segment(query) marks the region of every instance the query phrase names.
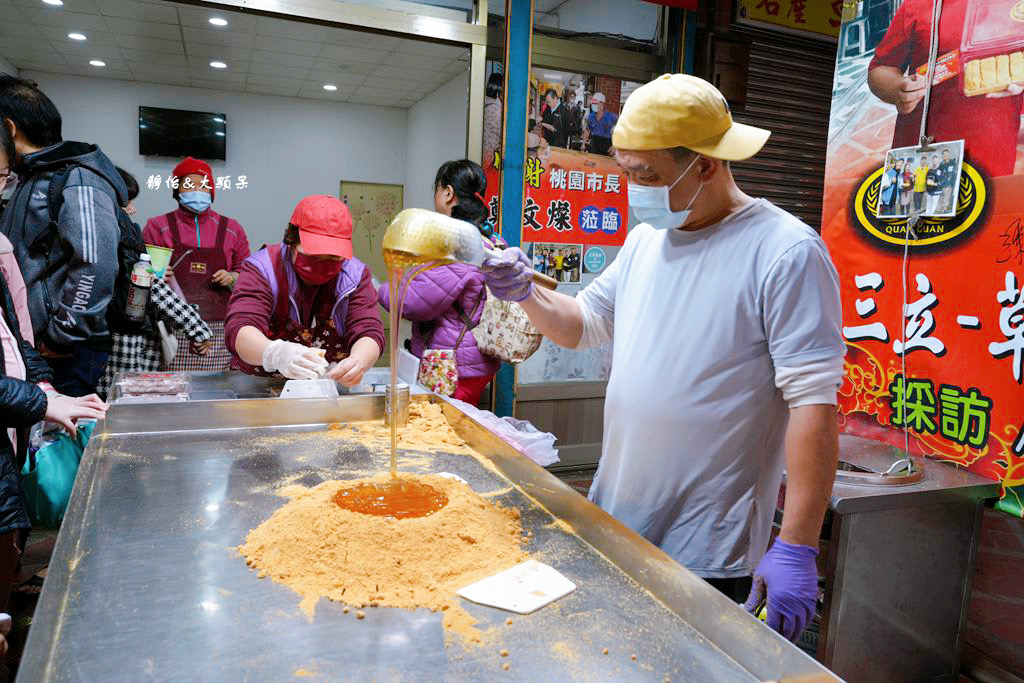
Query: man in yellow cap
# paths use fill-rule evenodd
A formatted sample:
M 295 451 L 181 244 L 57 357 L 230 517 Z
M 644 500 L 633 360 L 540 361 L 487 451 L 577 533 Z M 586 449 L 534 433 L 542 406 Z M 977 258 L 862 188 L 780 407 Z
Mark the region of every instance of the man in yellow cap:
M 749 198 L 735 184 L 727 162 L 754 156 L 771 133 L 734 122 L 724 97 L 704 79 L 667 74 L 637 89 L 628 99 L 613 133 L 615 156 L 628 179 L 629 204 L 638 221 L 614 262 L 575 298 L 531 286 L 529 259 L 515 248 L 483 264 L 489 287 L 500 298 L 520 302 L 536 326 L 553 341 L 568 348 L 585 348 L 614 340 L 612 371 L 607 390 L 602 458 L 590 495 L 592 500 L 737 601 L 747 598 L 751 612 L 766 599 L 769 625 L 795 640 L 813 615 L 817 592 L 817 542 L 837 463 L 836 393 L 843 376 L 844 347 L 837 275 L 822 240 L 811 228 L 763 199 Z M 785 511 L 780 535 L 766 553 L 784 463 L 788 472 Z

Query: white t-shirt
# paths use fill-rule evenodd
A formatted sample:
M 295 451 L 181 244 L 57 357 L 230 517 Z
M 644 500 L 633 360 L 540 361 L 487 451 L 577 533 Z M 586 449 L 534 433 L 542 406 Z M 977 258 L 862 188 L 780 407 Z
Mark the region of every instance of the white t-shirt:
M 775 370 L 782 367 L 790 382 L 800 383 L 801 368 L 826 381 L 825 399 L 804 402 L 834 403 L 845 355 L 837 274 L 823 242 L 811 228 L 761 198 L 713 226 L 696 231 L 656 230 L 643 223 L 632 230 L 614 263 L 576 297 L 586 320 L 582 347 L 602 342 L 614 335 L 613 364 L 606 397 L 602 459 L 590 495 L 593 501 L 702 577 L 729 577 L 750 575 L 766 549 L 784 462 L 783 444 L 789 410 Z

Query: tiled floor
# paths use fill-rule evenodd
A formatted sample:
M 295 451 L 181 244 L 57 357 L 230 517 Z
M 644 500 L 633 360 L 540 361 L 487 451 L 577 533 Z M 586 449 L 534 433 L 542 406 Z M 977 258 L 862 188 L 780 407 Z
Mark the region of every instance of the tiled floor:
M 593 482 L 594 475 L 596 472 L 596 467 L 587 467 L 568 470 L 562 470 L 553 472 L 559 479 L 585 496 L 587 495 Z
M 25 552 L 22 557 L 21 570 L 15 581 L 15 588 L 10 598 L 8 610 L 13 620 L 12 633 L 8 636 L 9 650 L 5 658 L 11 681 L 14 677 L 25 643 L 38 599 L 38 592 L 26 592 L 32 590 L 22 585 L 38 572 L 45 569 L 49 563 L 57 536 L 57 531 L 43 530 L 32 530 Z M 0 682 L 6 680 L 0 670 Z

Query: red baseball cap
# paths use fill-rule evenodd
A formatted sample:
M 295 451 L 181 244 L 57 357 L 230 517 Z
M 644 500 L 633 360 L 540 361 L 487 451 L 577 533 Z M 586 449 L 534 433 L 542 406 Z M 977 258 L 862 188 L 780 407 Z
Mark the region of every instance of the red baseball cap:
M 172 171 L 172 175 L 180 180 L 186 176 L 192 174 L 199 174 L 205 176 L 210 188 L 211 195 L 211 199 L 215 199 L 215 185 L 211 167 L 204 161 L 189 156 L 179 163 Z
M 353 257 L 352 236 L 352 220 L 348 207 L 340 199 L 327 195 L 312 195 L 304 198 L 297 204 L 289 223 L 299 229 L 300 243 L 304 251 L 312 255 L 330 254 L 349 259 Z

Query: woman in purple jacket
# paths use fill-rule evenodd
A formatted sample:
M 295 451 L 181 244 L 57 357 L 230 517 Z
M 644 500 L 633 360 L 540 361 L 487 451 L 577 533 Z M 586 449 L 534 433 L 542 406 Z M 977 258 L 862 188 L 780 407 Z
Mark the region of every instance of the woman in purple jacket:
M 482 392 L 500 367 L 500 360 L 483 354 L 478 348 L 471 329 L 479 322 L 487 295 L 482 275 L 476 268 L 461 264 L 452 264 L 425 271 L 410 281 L 403 305 L 402 317 L 413 322 L 413 335 L 408 349 L 419 358 L 426 349 L 454 349 L 459 378 L 453 398 L 477 405 Z M 482 167 L 469 160 L 448 161 L 438 169 L 434 183 L 434 203 L 436 211 L 472 223 L 477 227 L 486 246 L 503 248 L 507 246 L 501 238 L 494 234 L 487 222 L 488 210 L 484 198 L 486 191 L 486 179 Z M 390 302 L 388 284 L 379 287 L 378 295 L 381 305 L 388 309 Z

